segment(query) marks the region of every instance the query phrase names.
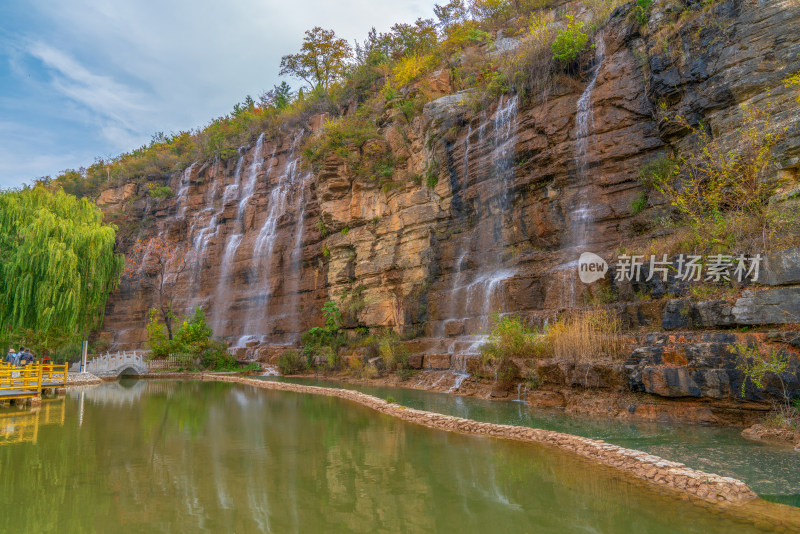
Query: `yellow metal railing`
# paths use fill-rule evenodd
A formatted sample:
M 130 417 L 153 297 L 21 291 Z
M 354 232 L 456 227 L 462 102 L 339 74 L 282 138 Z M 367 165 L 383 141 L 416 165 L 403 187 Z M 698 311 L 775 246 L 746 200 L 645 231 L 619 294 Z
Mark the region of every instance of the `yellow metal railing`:
M 46 386 L 50 386 L 61 385 L 66 386 L 68 375 L 68 364 L 39 363 L 37 365 L 41 367 L 42 381 Z
M 23 398 L 40 395 L 42 384 L 42 370 L 40 365 L 28 365 L 30 366 L 8 368 L 0 369 L 0 399 L 6 400 L 10 399 Z
M 68 379 L 68 364 L 54 364 L 49 362 L 39 363 L 22 366 L 14 366 L 4 363 L 0 365 L 0 400 L 6 400 L 40 396 L 43 388 L 65 387 Z

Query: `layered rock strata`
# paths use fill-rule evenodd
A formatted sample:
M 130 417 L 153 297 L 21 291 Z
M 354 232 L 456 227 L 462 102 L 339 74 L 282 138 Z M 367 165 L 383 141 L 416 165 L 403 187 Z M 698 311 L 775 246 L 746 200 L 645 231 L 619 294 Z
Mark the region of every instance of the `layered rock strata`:
M 611 289 L 621 303 L 612 305 L 629 327 L 680 330 L 798 323 L 798 279 L 789 254 L 771 260 L 760 282 L 778 287 L 768 292 L 750 288 L 736 299 L 698 302 L 683 297 L 690 287 L 623 283 L 585 285 L 578 282 L 575 264 L 580 251 L 592 251 L 609 260 L 622 249 L 645 251 L 666 232 L 652 221 L 665 209 L 655 197 L 644 212 L 636 214 L 631 204 L 643 192 L 638 172 L 645 163 L 670 150 L 688 148 L 691 138 L 663 116 L 678 113 L 695 123 L 704 121 L 714 136 L 735 143 L 743 105 L 771 108 L 774 127 L 786 132 L 776 152 L 779 176 L 796 184 L 800 175 L 800 119 L 794 91 L 782 85 L 785 76 L 800 69 L 800 10 L 793 0 L 754 2 L 733 0 L 698 9 L 675 2 L 656 3 L 647 29 L 636 26 L 623 6 L 595 38 L 595 57 L 584 67 L 581 83 L 555 83 L 547 97 L 528 101 L 509 94 L 476 110 L 470 93 L 453 93 L 448 73 L 440 70 L 428 81 L 441 97 L 427 104 L 423 113 L 409 121 L 392 109 L 379 118 L 380 149 L 389 149 L 396 164 L 390 183 L 359 175 L 334 153 L 314 172 L 300 157 L 304 140 L 318 133 L 323 117 L 272 136 L 263 134 L 229 160 L 203 161 L 165 179 L 177 196 L 160 202 L 146 195 L 146 187 L 130 183 L 101 193 L 98 204 L 127 227 L 119 247 L 127 253 L 135 240 L 161 234 L 186 260 L 166 275 L 173 285 L 178 315 L 202 305 L 216 334 L 238 347 L 239 358 L 270 360 L 298 341 L 301 332 L 322 324 L 321 307 L 328 300 L 338 301 L 347 330 L 388 328 L 423 338 L 411 361 L 419 368 L 463 371 L 493 313 L 516 313 L 541 325 L 566 308 L 585 305 Z M 737 387 L 730 363 L 699 356 L 684 364 L 666 362 L 646 343 L 625 371 L 635 389 L 666 396 L 727 396 Z M 148 309 L 159 299 L 146 264 L 141 277 L 125 280 L 109 304 L 104 335 L 118 349 L 142 348 Z M 670 25 L 678 8 L 692 15 Z M 777 202 L 798 202 L 789 189 Z M 514 51 L 506 40 L 496 53 Z

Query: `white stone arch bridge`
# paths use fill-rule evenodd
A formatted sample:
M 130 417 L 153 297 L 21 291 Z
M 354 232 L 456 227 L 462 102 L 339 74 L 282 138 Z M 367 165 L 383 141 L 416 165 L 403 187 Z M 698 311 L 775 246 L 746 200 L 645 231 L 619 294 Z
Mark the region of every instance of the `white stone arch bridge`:
M 134 375 L 132 376 L 147 374 L 149 371 L 147 359 L 143 353 L 134 351 L 135 352 L 126 352 L 108 353 L 98 356 L 87 362 L 85 370 L 90 373 L 96 376 L 105 378 L 116 377 L 123 375 Z M 70 372 L 80 372 L 80 362 L 75 362 L 70 368 Z

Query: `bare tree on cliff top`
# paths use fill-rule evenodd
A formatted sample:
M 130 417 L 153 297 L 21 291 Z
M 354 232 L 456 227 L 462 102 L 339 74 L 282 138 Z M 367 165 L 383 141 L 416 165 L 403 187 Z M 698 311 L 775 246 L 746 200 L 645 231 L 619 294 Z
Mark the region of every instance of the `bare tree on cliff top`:
M 184 271 L 196 260 L 189 250 L 173 246 L 162 236 L 158 235 L 146 240 L 137 240 L 132 250 L 127 257 L 125 276 L 128 280 L 139 280 L 143 282 L 149 281 L 157 295 L 157 305 L 167 330 L 169 339 L 173 340 L 173 332 L 172 327 L 175 317 L 173 309 L 177 283 Z
M 336 37 L 334 30 L 326 30 L 320 27 L 316 27 L 311 30 L 307 30 L 300 53 L 282 57 L 280 75 L 288 75 L 302 79 L 308 84 L 312 90 L 319 86 L 327 90 L 331 84 L 342 76 L 352 55 L 352 49 L 346 40 Z

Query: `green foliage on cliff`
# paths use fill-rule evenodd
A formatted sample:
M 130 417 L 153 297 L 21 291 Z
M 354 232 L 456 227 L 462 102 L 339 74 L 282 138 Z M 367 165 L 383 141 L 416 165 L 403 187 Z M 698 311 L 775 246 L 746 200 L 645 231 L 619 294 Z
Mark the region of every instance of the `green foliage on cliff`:
M 653 0 L 636 0 L 632 13 L 635 21 L 640 25 L 644 25 L 649 21 L 650 13 L 653 4 Z
M 543 354 L 543 339 L 539 333 L 528 326 L 517 316 L 492 316 L 492 329 L 486 343 L 480 348 L 485 360 L 496 359 L 501 360 L 511 358 L 527 358 L 538 357 Z
M 785 129 L 774 126 L 769 110 L 743 105 L 739 111 L 740 125 L 725 139 L 712 137 L 705 123 L 691 124 L 682 115 L 667 119 L 690 132 L 695 145 L 692 149 L 678 152 L 649 164 L 641 173 L 645 183 L 661 194 L 668 202 L 678 223 L 686 226 L 690 233 L 683 245 L 686 250 L 704 252 L 752 253 L 782 246 L 782 241 L 792 234 L 789 230 L 798 224 L 797 213 L 781 210 L 772 200 L 781 185 L 776 172 L 775 147 L 785 134 Z
M 789 368 L 792 356 L 790 353 L 773 349 L 766 355 L 761 354 L 757 347 L 734 344 L 731 349 L 737 357 L 736 369 L 742 373 L 743 378 L 739 393 L 743 399 L 746 395 L 747 385 L 751 384 L 760 390 L 765 386 L 765 382 L 769 376 L 776 378 L 781 387 L 780 396 L 775 406 L 776 411 L 779 416 L 778 423 L 782 426 L 789 426 L 796 427 L 800 422 L 800 399 L 791 397 L 786 380 L 793 376 Z
M 225 344 L 212 338 L 213 332 L 207 323 L 202 308 L 196 306 L 192 314 L 186 316 L 180 323 L 173 339 L 168 339 L 165 326 L 160 320 L 161 312 L 156 308 L 151 309 L 149 313 L 149 322 L 147 326 L 148 337 L 147 344 L 151 351 L 151 358 L 160 359 L 173 355 L 177 357 L 183 369 L 192 370 L 198 367 L 209 370 L 235 370 L 236 362 L 232 355 L 228 352 Z
M 329 368 L 334 369 L 339 367 L 338 349 L 346 343 L 347 339 L 346 334 L 341 331 L 342 315 L 338 305 L 333 301 L 328 301 L 323 305 L 322 312 L 326 325 L 322 327 L 314 327 L 303 333 L 301 337 L 301 342 L 305 354 L 309 362 L 320 356 L 324 358 Z
M 553 58 L 567 64 L 574 62 L 586 47 L 589 37 L 583 30 L 584 23 L 575 21 L 573 15 L 567 15 L 567 20 L 566 27 L 558 33 L 552 44 Z
M 796 102 L 800 102 L 800 72 L 788 77 L 784 81 L 786 88 L 797 87 L 799 91 L 796 98 Z
M 153 184 L 148 184 L 150 185 L 148 193 L 150 197 L 158 199 L 165 199 L 174 196 L 174 193 L 170 187 L 166 186 L 157 186 Z
M 42 186 L 14 191 L 0 192 L 0 342 L 11 340 L 46 351 L 71 342 L 101 325 L 108 296 L 117 286 L 124 264 L 123 256 L 114 253 L 116 227 L 104 223 L 102 212 L 86 200 L 80 200 L 59 190 L 51 191 Z
M 395 163 L 390 149 L 381 136 L 375 123 L 364 111 L 352 115 L 326 121 L 318 134 L 308 138 L 303 145 L 303 153 L 306 159 L 317 171 L 321 169 L 328 157 L 337 156 L 346 162 L 351 173 L 357 176 L 382 183 L 393 176 Z

